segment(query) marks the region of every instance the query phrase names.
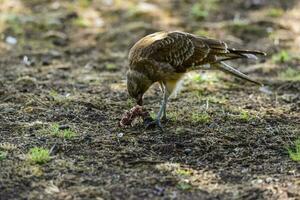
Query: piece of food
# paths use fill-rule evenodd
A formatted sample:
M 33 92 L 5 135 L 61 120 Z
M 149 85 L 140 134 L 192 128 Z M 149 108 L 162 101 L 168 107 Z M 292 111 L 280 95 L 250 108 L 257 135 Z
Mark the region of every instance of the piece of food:
M 137 105 L 131 108 L 131 110 L 124 113 L 120 122 L 119 121 L 120 126 L 132 125 L 132 123 L 136 118 L 140 117 L 145 121 L 143 122 L 151 121 L 152 119 L 150 116 L 149 112 L 142 108 L 144 107 Z

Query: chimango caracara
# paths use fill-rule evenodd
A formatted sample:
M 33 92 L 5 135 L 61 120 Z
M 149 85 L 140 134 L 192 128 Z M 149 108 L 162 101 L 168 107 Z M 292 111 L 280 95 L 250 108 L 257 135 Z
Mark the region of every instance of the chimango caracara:
M 127 88 L 130 96 L 136 100 L 138 105 L 142 106 L 143 102 L 143 95 L 153 83 L 157 82 L 160 83 L 164 93 L 162 103 L 156 119 L 153 123 L 157 124 L 160 128 L 162 127 L 160 122 L 161 118 L 166 118 L 166 106 L 168 98 L 175 88 L 177 83 L 183 76 L 186 73 L 193 70 L 214 69 L 220 70 L 256 84 L 262 84 L 252 79 L 228 65 L 223 61 L 241 58 L 256 58 L 256 55 L 265 55 L 265 53 L 259 51 L 239 50 L 233 48 L 229 48 L 226 43 L 218 40 L 210 39 L 183 32 L 176 31 L 172 32 L 163 32 L 165 31 L 151 34 L 139 40 L 131 49 L 129 53 L 129 69 L 127 73 Z

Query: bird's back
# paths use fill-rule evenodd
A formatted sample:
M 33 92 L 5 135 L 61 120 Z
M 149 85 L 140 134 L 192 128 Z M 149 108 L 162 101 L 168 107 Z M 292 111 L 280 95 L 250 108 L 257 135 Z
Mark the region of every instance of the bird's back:
M 147 58 L 152 52 L 151 53 L 151 48 L 148 48 L 155 42 L 163 39 L 167 37 L 168 37 L 168 33 L 163 31 L 161 32 L 157 32 L 146 36 L 142 38 L 134 44 L 134 46 L 130 49 L 128 57 L 129 62 L 131 63 L 135 63 L 142 59 L 143 58 Z
M 227 46 L 225 43 L 218 40 L 209 39 L 204 37 L 201 37 L 186 33 L 177 31 L 170 32 L 159 32 L 148 35 L 138 41 L 130 50 L 128 59 L 132 68 L 137 63 L 143 60 L 151 60 L 162 63 L 169 64 L 174 67 L 175 71 L 182 72 L 186 71 L 190 66 L 205 64 L 214 61 L 216 55 L 218 54 L 227 53 Z

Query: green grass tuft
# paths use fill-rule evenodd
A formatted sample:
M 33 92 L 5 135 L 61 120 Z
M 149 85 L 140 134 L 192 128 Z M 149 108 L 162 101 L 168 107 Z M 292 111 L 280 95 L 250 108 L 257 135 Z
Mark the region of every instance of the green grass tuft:
M 51 130 L 50 134 L 56 137 L 58 137 L 66 139 L 70 139 L 74 137 L 75 135 L 76 137 L 76 133 L 72 130 L 68 128 L 69 129 L 60 130 L 59 125 L 57 124 L 53 124 L 50 128 L 50 132 Z
M 197 83 L 201 83 L 205 82 L 204 78 L 199 74 L 197 74 L 193 76 L 192 79 L 193 81 Z
M 28 155 L 27 153 L 27 158 L 31 163 L 38 164 L 43 164 L 49 161 L 50 159 L 50 153 L 48 149 L 46 149 L 39 147 L 35 147 L 30 149 Z
M 191 13 L 193 17 L 199 20 L 202 20 L 206 18 L 207 16 L 208 18 L 209 12 L 209 11 L 204 8 L 203 4 L 199 3 L 197 3 L 193 5 L 191 9 Z
M 245 122 L 246 122 L 250 121 L 253 117 L 251 115 L 248 111 L 242 110 L 238 116 L 236 117 L 239 119 Z
M 177 188 L 181 190 L 190 190 L 192 187 L 192 185 L 186 182 L 180 181 L 182 182 L 180 182 L 177 184 Z
M 45 129 L 44 128 L 41 132 L 42 134 L 53 135 L 51 136 L 67 139 L 71 139 L 76 136 L 76 131 L 75 133 L 72 129 L 68 128 L 61 130 L 59 124 L 55 123 L 56 124 L 53 124 L 49 127 Z
M 131 108 L 136 104 L 134 100 L 130 98 L 128 98 L 126 102 L 127 106 L 127 107 Z
M 105 66 L 106 69 L 110 71 L 114 71 L 118 69 L 117 65 L 113 63 L 106 63 Z
M 300 161 L 300 139 L 297 139 L 294 143 L 295 146 L 293 148 L 289 148 L 288 150 L 289 156 L 293 161 Z
M 273 55 L 272 57 L 272 61 L 275 63 L 285 63 L 291 61 L 292 58 L 288 52 L 284 50 L 283 50 L 278 53 Z
M 200 1 L 194 4 L 193 5 L 191 8 L 191 13 L 192 17 L 196 19 L 197 20 L 203 20 L 208 17 L 210 13 L 216 10 L 217 10 L 217 5 L 218 0 L 211 0 L 207 1 Z
M 270 17 L 275 17 L 273 18 L 277 17 L 281 17 L 284 13 L 284 10 L 283 10 L 279 8 L 272 8 L 267 11 L 267 16 Z
M 185 169 L 179 169 L 175 170 L 175 173 L 180 176 L 191 176 L 192 172 L 192 171 Z
M 91 26 L 90 25 L 89 21 L 81 17 L 79 17 L 75 19 L 74 18 L 73 23 L 74 25 L 79 27 L 84 28 Z
M 173 121 L 176 121 L 180 120 L 180 115 L 181 117 L 180 112 L 176 111 L 169 111 L 171 112 L 167 112 L 167 118 Z
M 0 151 L 0 161 L 4 160 L 4 158 L 5 160 L 7 156 L 7 152 L 3 151 Z
M 192 113 L 192 114 L 191 118 L 192 122 L 197 123 L 209 123 L 211 121 L 211 117 L 206 113 Z

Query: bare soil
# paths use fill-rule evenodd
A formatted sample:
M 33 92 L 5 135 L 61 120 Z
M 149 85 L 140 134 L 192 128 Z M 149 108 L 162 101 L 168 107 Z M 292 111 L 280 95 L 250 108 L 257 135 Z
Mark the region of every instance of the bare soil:
M 4 1 L 0 4 L 0 12 L 7 17 L 0 35 L 0 137 L 0 150 L 8 154 L 0 162 L 0 199 L 300 199 L 300 163 L 290 159 L 288 149 L 300 135 L 300 49 L 300 5 L 298 1 L 256 1 L 252 0 L 242 1 L 207 1 L 209 13 L 202 13 L 192 6 L 196 1 L 146 1 L 87 1 Z M 127 94 L 125 78 L 128 49 L 142 36 L 160 30 L 181 30 L 224 40 L 234 47 L 263 50 L 269 55 L 257 61 L 238 61 L 232 64 L 252 77 L 265 83 L 270 92 L 262 92 L 257 87 L 219 72 L 200 72 L 200 79 L 195 72 L 185 78 L 180 92 L 170 100 L 167 110 L 169 119 L 165 124 L 164 133 L 156 129 L 146 129 L 141 121 L 125 128 L 117 126 L 122 115 L 134 105 Z M 32 147 L 43 147 L 51 150 L 51 161 L 41 165 L 29 163 L 25 157 Z M 40 134 L 42 130 L 57 122 L 62 128 L 69 127 L 77 133 L 72 139 L 54 137 L 50 134 Z M 162 93 L 156 85 L 146 94 L 145 105 L 153 114 L 158 111 Z M 289 52 L 289 58 L 275 58 L 283 50 Z M 17 44 L 13 45 L 6 39 L 10 36 L 17 39 Z M 1 149 L 1 144 L 12 145 L 12 149 Z M 287 69 L 294 70 L 292 76 L 285 73 Z

